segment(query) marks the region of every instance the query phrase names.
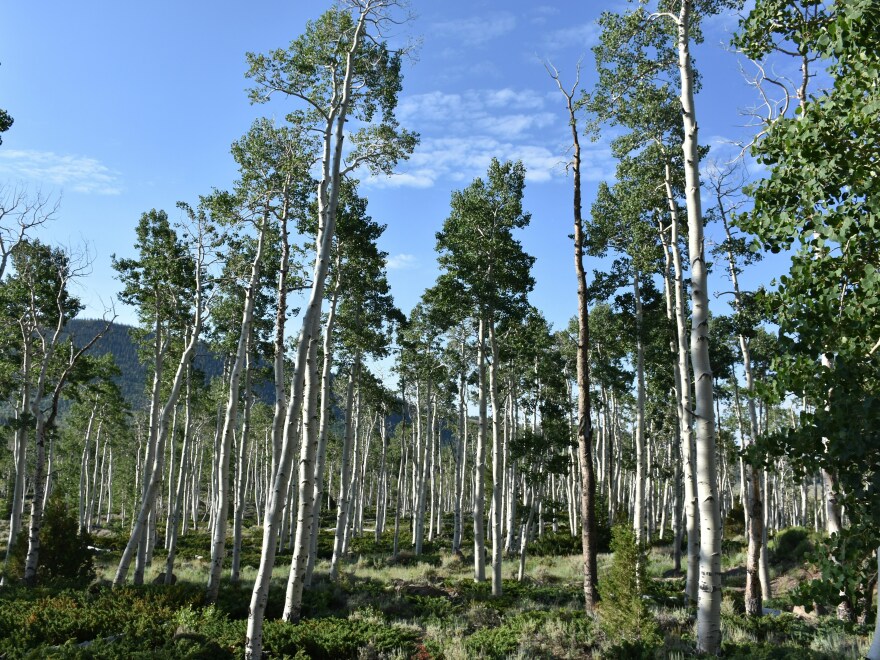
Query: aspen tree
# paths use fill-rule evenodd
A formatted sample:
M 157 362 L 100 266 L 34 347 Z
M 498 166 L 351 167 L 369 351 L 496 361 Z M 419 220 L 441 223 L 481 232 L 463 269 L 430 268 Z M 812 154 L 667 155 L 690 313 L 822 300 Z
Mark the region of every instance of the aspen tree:
M 875 162 L 880 152 L 877 130 L 864 130 L 875 125 L 878 94 L 878 61 L 873 43 L 879 18 L 876 3 L 859 0 L 842 0 L 827 7 L 819 5 L 815 32 L 802 29 L 794 5 L 779 22 L 768 25 L 763 17 L 774 5 L 760 2 L 748 18 L 747 28 L 756 27 L 763 33 L 755 48 L 759 56 L 778 42 L 794 41 L 800 53 L 814 52 L 827 62 L 832 85 L 813 98 L 805 99 L 796 116 L 780 116 L 765 128 L 751 151 L 769 168 L 769 175 L 753 187 L 754 209 L 737 224 L 757 236 L 760 247 L 776 252 L 794 249 L 790 269 L 771 296 L 782 349 L 774 361 L 773 389 L 779 396 L 789 392 L 819 402 L 814 408 L 801 410 L 799 424 L 764 444 L 765 460 L 780 456 L 811 471 L 820 468 L 839 479 L 839 496 L 845 501 L 849 524 L 827 538 L 820 564 L 825 584 L 841 589 L 839 614 L 847 615 L 865 597 L 866 575 L 874 565 L 867 551 L 857 558 L 844 552 L 852 535 L 877 543 L 875 488 L 864 485 L 876 482 L 877 387 L 876 297 L 878 279 L 874 260 L 866 256 L 877 254 L 876 208 L 877 178 L 864 170 L 864 164 Z M 827 498 L 835 485 L 825 484 Z
M 577 421 L 577 438 L 580 463 L 580 492 L 581 532 L 583 563 L 583 585 L 586 614 L 593 615 L 598 599 L 598 592 L 595 496 L 596 490 L 593 460 L 593 430 L 590 391 L 589 353 L 590 347 L 589 324 L 589 304 L 586 274 L 584 266 L 584 224 L 582 213 L 581 151 L 576 114 L 578 106 L 573 97 L 581 79 L 579 66 L 573 86 L 567 90 L 562 84 L 558 70 L 548 64 L 548 71 L 565 99 L 572 140 L 572 159 L 570 165 L 573 178 L 573 233 L 575 272 L 577 280 L 578 310 L 577 358 L 576 365 L 578 398 Z
M 14 286 L 22 295 L 19 322 L 24 345 L 30 342 L 34 360 L 32 372 L 22 373 L 22 378 L 32 380 L 32 394 L 28 409 L 22 411 L 21 424 L 33 432 L 35 451 L 32 476 L 33 496 L 27 532 L 27 548 L 23 579 L 28 586 L 36 585 L 40 545 L 40 535 L 46 488 L 46 443 L 56 432 L 55 426 L 61 394 L 68 385 L 92 374 L 83 373 L 84 354 L 110 327 L 112 319 L 84 346 L 77 348 L 63 333 L 68 323 L 82 308 L 80 300 L 71 294 L 70 287 L 88 265 L 66 250 L 52 247 L 36 240 L 23 240 L 14 247 L 12 258 L 16 276 Z M 23 454 L 27 449 L 23 440 L 17 451 Z
M 145 561 L 149 518 L 154 514 L 154 506 L 163 474 L 164 448 L 169 432 L 171 417 L 176 406 L 185 375 L 200 337 L 209 302 L 207 267 L 212 259 L 213 229 L 204 207 L 196 211 L 181 203 L 191 222 L 191 252 L 178 239 L 163 213 L 144 214 L 138 228 L 141 260 L 117 260 L 114 265 L 128 281 L 122 296 L 129 300 L 142 303 L 141 312 L 147 318 L 154 313 L 161 328 L 163 320 L 158 312 L 167 302 L 157 295 L 158 291 L 176 285 L 182 287 L 175 293 L 186 293 L 191 285 L 190 318 L 186 328 L 184 348 L 177 365 L 168 394 L 163 404 L 157 397 L 152 402 L 150 438 L 152 449 L 145 464 L 142 497 L 131 535 L 124 550 L 113 581 L 115 585 L 122 584 L 126 579 L 131 561 L 137 551 L 135 583 L 142 582 Z M 159 264 L 166 263 L 169 253 L 181 260 L 172 266 L 180 270 L 164 271 Z M 153 340 L 158 348 L 153 355 L 164 356 L 164 349 L 159 343 L 167 344 L 170 338 L 160 336 Z M 178 316 L 183 309 L 171 307 Z M 183 278 L 184 274 L 191 275 L 191 281 Z M 180 301 L 172 300 L 173 304 L 180 305 Z M 160 258 L 160 250 L 167 250 Z
M 307 25 L 305 34 L 292 42 L 288 50 L 279 49 L 268 55 L 249 54 L 249 77 L 253 79 L 252 100 L 265 103 L 276 93 L 300 101 L 307 107 L 288 115 L 301 126 L 318 130 L 321 137 L 319 174 L 317 188 L 317 218 L 316 251 L 311 287 L 297 343 L 295 369 L 287 404 L 287 430 L 300 425 L 291 423 L 302 407 L 307 353 L 314 337 L 320 333 L 320 318 L 335 229 L 337 207 L 343 177 L 361 166 L 388 174 L 398 160 L 407 156 L 415 146 L 416 136 L 398 128 L 394 115 L 400 84 L 400 53 L 390 51 L 380 40 L 383 27 L 391 20 L 390 13 L 400 4 L 395 0 L 348 0 Z M 262 652 L 262 625 L 275 553 L 279 519 L 284 507 L 296 439 L 288 431 L 280 447 L 272 478 L 273 483 L 264 518 L 264 534 L 260 564 L 252 595 L 246 640 L 246 658 L 259 658 Z M 347 137 L 344 129 L 349 116 L 364 121 L 364 126 Z M 343 161 L 343 143 L 350 141 L 353 149 Z M 375 121 L 378 112 L 382 120 Z
M 478 368 L 480 376 L 480 407 L 481 429 L 477 442 L 475 508 L 475 571 L 477 580 L 483 579 L 481 560 L 483 551 L 482 515 L 485 415 L 487 394 L 492 403 L 493 525 L 493 596 L 501 595 L 501 493 L 503 489 L 500 399 L 498 395 L 498 347 L 496 323 L 506 315 L 515 314 L 524 304 L 526 295 L 533 285 L 530 270 L 534 259 L 525 253 L 511 232 L 527 225 L 531 216 L 522 209 L 522 197 L 525 184 L 525 170 L 522 163 L 501 163 L 493 158 L 486 180 L 479 178 L 462 191 L 453 193 L 450 214 L 437 236 L 438 260 L 442 271 L 435 288 L 450 300 L 457 300 L 460 307 L 475 315 L 478 321 Z M 487 356 L 489 377 L 488 389 L 485 377 Z

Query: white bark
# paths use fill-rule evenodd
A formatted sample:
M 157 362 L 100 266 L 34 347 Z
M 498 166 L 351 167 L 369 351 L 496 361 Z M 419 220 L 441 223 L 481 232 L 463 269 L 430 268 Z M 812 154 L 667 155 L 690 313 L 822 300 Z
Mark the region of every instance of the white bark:
M 685 189 L 688 217 L 692 299 L 691 355 L 694 376 L 697 460 L 697 490 L 700 512 L 700 571 L 697 624 L 697 649 L 702 652 L 714 654 L 720 650 L 721 634 L 720 622 L 721 588 L 720 570 L 721 530 L 715 457 L 715 420 L 712 373 L 709 357 L 708 323 L 709 319 L 707 265 L 705 261 L 700 187 L 698 130 L 694 100 L 694 77 L 690 55 L 690 32 L 692 0 L 682 0 L 677 21 L 678 49 L 684 139 L 682 147 L 685 166 Z
M 199 339 L 205 312 L 204 308 L 201 273 L 203 261 L 203 246 L 199 246 L 200 255 L 196 262 L 196 280 L 193 319 L 189 332 L 189 338 L 181 357 L 171 385 L 171 389 L 163 407 L 156 416 L 158 425 L 155 430 L 156 444 L 153 453 L 153 463 L 144 465 L 145 484 L 144 493 L 131 535 L 122 556 L 114 578 L 114 585 L 120 585 L 125 581 L 131 561 L 137 548 L 139 560 L 146 551 L 145 542 L 148 520 L 152 512 L 155 498 L 161 482 L 163 471 L 164 445 L 169 431 L 170 417 L 176 405 L 182 384 Z M 142 583 L 143 577 L 143 562 L 135 569 Z M 151 436 L 155 434 L 152 428 Z
M 636 336 L 636 360 L 637 394 L 635 430 L 634 440 L 636 459 L 635 492 L 634 505 L 634 526 L 637 544 L 641 548 L 645 547 L 647 530 L 646 501 L 646 475 L 645 418 L 645 367 L 644 348 L 642 335 L 643 325 L 643 315 L 638 268 L 634 268 L 633 287 L 635 306 Z
M 321 378 L 321 414 L 318 441 L 314 499 L 312 515 L 310 549 L 308 557 L 305 580 L 305 586 L 310 586 L 317 553 L 317 543 L 320 525 L 320 515 L 323 503 L 324 485 L 324 473 L 326 457 L 327 438 L 329 433 L 331 369 L 333 355 L 332 334 L 335 321 L 340 285 L 338 278 L 330 301 L 327 319 L 324 330 L 323 347 L 323 362 Z
M 317 451 L 319 426 L 318 395 L 320 387 L 317 363 L 318 333 L 317 328 L 309 349 L 306 367 L 306 404 L 303 410 L 303 432 L 301 446 L 299 472 L 298 511 L 291 566 L 286 593 L 284 611 L 282 617 L 285 621 L 295 622 L 299 621 L 308 555 L 311 548 L 311 526 L 316 522 L 313 516 L 316 455 Z
M 492 529 L 492 595 L 496 597 L 502 595 L 502 540 L 501 535 L 502 513 L 502 493 L 504 477 L 502 467 L 501 413 L 498 393 L 497 370 L 498 366 L 499 352 L 495 334 L 494 319 L 490 318 L 488 322 L 488 329 L 490 348 L 492 359 L 489 369 L 490 393 L 492 409 L 492 433 L 493 503 L 492 512 L 493 516 Z
M 690 368 L 688 354 L 686 320 L 687 315 L 680 249 L 678 245 L 678 212 L 672 189 L 672 176 L 668 161 L 665 166 L 665 187 L 670 216 L 670 247 L 674 269 L 675 311 L 678 362 L 676 387 L 678 420 L 683 464 L 685 530 L 687 535 L 687 566 L 685 592 L 691 602 L 697 602 L 699 567 L 699 510 L 697 505 L 695 455 L 692 428 L 693 412 L 691 394 Z
M 85 436 L 85 442 L 82 457 L 83 457 L 80 474 L 79 499 L 79 516 L 78 521 L 81 532 L 86 529 L 86 505 L 88 497 L 88 483 L 87 476 L 90 452 L 89 451 L 93 424 L 98 408 L 98 399 L 97 395 L 88 420 Z
M 464 477 L 466 457 L 467 435 L 466 377 L 463 370 L 459 379 L 459 427 L 455 445 L 455 456 L 456 462 L 454 500 L 454 523 L 452 549 L 454 553 L 460 551 L 463 526 L 462 511 L 464 507 Z M 462 337 L 461 351 L 464 359 L 465 343 Z
M 337 523 L 334 538 L 334 548 L 330 568 L 330 579 L 335 580 L 338 575 L 339 564 L 343 553 L 344 537 L 348 521 L 349 502 L 351 487 L 351 456 L 354 439 L 354 406 L 354 392 L 359 375 L 360 363 L 360 356 L 356 355 L 350 371 L 346 392 L 345 430 L 341 452 L 340 480 L 337 507 Z
M 479 414 L 479 423 L 475 454 L 475 477 L 473 514 L 474 524 L 474 580 L 480 582 L 485 581 L 485 541 L 484 528 L 485 512 L 484 508 L 485 496 L 485 468 L 487 409 L 486 394 L 485 337 L 485 322 L 480 318 L 478 333 Z
M 185 416 L 183 436 L 178 472 L 178 476 L 174 499 L 171 508 L 171 515 L 167 526 L 168 534 L 166 541 L 166 547 L 168 551 L 164 573 L 166 586 L 172 584 L 174 566 L 177 548 L 178 528 L 183 511 L 183 495 L 186 481 L 189 447 L 191 432 L 191 388 L 190 384 L 191 368 L 189 366 L 187 376 L 187 387 L 185 401 Z M 185 520 L 185 512 L 182 516 Z
M 233 521 L 233 551 L 230 580 L 234 585 L 240 581 L 240 568 L 244 511 L 246 504 L 246 497 L 248 470 L 246 464 L 247 449 L 250 441 L 250 422 L 253 399 L 251 392 L 251 382 L 252 360 L 250 345 L 246 351 L 247 355 L 245 367 L 245 379 L 244 394 L 245 398 L 241 432 L 238 441 L 234 489 L 235 495 Z
M 268 223 L 268 212 L 265 213 L 259 226 L 257 247 L 251 266 L 250 277 L 246 291 L 240 331 L 235 358 L 230 372 L 226 410 L 219 445 L 220 452 L 217 462 L 217 489 L 213 506 L 215 513 L 212 534 L 211 565 L 206 592 L 206 601 L 210 603 L 216 602 L 224 558 L 230 496 L 229 474 L 233 435 L 237 422 L 239 402 L 241 396 L 240 387 L 241 374 L 245 364 L 247 349 L 250 339 L 255 301 L 260 274 L 260 266 Z

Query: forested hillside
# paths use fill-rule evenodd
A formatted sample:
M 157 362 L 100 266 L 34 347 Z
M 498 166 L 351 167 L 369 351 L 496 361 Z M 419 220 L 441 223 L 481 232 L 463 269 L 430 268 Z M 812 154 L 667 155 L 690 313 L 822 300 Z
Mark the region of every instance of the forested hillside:
M 880 658 L 880 508 L 880 49 L 880 5 L 874 0 L 645 1 L 603 13 L 592 27 L 591 63 L 544 63 L 546 93 L 564 114 L 566 218 L 534 229 L 525 160 L 500 153 L 479 160 L 480 176 L 458 176 L 433 238 L 432 280 L 411 309 L 402 309 L 390 282 L 394 259 L 381 247 L 389 227 L 370 194 L 408 159 L 423 164 L 423 138 L 407 125 L 413 108 L 401 102 L 413 46 L 401 36 L 414 19 L 400 0 L 342 0 L 302 26 L 291 42 L 245 53 L 247 94 L 261 115 L 230 145 L 237 180 L 177 203 L 177 211 L 144 209 L 124 250 L 109 256 L 119 302 L 134 311 L 135 326 L 84 317 L 91 255 L 50 238 L 58 207 L 41 191 L 13 185 L 0 189 L 0 491 L 3 497 L 0 657 L 489 658 Z M 750 138 L 726 159 L 700 135 L 703 79 L 692 52 L 719 21 L 736 25 L 727 54 L 753 66 Z M 538 295 L 537 233 L 563 234 L 571 286 L 567 325 L 553 327 Z M 599 180 L 590 163 L 589 141 L 607 143 L 614 167 Z M 769 255 L 784 255 L 785 275 L 752 287 Z M 500 110 L 517 95 L 510 89 L 480 107 Z M 10 114 L 0 109 L 0 131 L 15 130 Z M 410 209 L 413 234 L 423 209 Z

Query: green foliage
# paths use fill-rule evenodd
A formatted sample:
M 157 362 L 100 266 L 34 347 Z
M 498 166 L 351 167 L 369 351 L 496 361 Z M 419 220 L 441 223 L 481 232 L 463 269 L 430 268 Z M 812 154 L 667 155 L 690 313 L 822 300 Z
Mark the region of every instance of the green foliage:
M 76 515 L 58 493 L 53 493 L 45 507 L 40 535 L 40 545 L 37 576 L 41 583 L 50 583 L 76 585 L 86 584 L 95 577 L 93 554 L 89 547 L 93 542 L 88 534 L 80 534 Z M 24 529 L 16 539 L 7 569 L 7 576 L 14 580 L 23 579 L 28 545 L 28 532 Z
M 733 537 L 745 535 L 745 513 L 741 502 L 737 502 L 727 513 L 723 522 L 723 535 L 725 539 L 729 539 Z
M 873 611 L 871 605 L 876 589 L 876 561 L 873 555 L 876 540 L 872 533 L 868 532 L 862 527 L 855 527 L 842 534 L 834 534 L 815 543 L 815 551 L 805 551 L 806 558 L 819 568 L 821 575 L 819 579 L 799 584 L 792 594 L 792 600 L 808 608 L 815 602 L 837 605 L 845 599 L 856 615 L 871 615 Z
M 325 618 L 306 620 L 294 625 L 278 621 L 267 622 L 264 631 L 264 653 L 281 657 L 292 656 L 327 660 L 358 659 L 360 650 L 370 648 L 376 653 L 390 654 L 401 651 L 409 657 L 414 653 L 417 637 L 413 630 L 389 625 L 383 621 L 356 619 Z
M 582 551 L 582 542 L 580 532 L 573 536 L 566 528 L 560 528 L 559 532 L 545 531 L 543 535 L 537 537 L 528 544 L 527 555 L 540 557 L 574 555 L 580 555 Z M 609 552 L 611 545 L 611 539 L 612 531 L 608 521 L 607 510 L 602 503 L 604 498 L 600 494 L 597 498 L 596 517 L 597 551 L 602 553 Z
M 94 596 L 87 591 L 64 591 L 52 594 L 40 589 L 7 588 L 0 592 L 0 653 L 15 656 L 46 646 L 81 642 L 118 636 L 125 638 L 132 647 L 142 652 L 148 652 L 164 644 L 173 632 L 170 627 L 177 610 L 183 606 L 200 604 L 203 599 L 203 588 L 199 586 L 176 585 L 169 587 L 127 587 L 99 590 Z M 116 647 L 116 657 L 128 655 Z M 111 654 L 103 657 L 115 657 Z
M 815 536 L 813 532 L 803 527 L 791 527 L 779 530 L 769 544 L 769 548 L 772 553 L 772 561 L 779 562 L 801 563 L 808 553 L 812 552 L 814 548 L 813 540 Z
M 527 555 L 542 557 L 547 556 L 552 556 L 579 555 L 582 551 L 580 535 L 573 536 L 566 530 L 561 530 L 557 532 L 547 531 L 542 535 L 538 536 L 527 545 Z
M 247 53 L 249 69 L 245 75 L 255 82 L 249 94 L 252 102 L 268 102 L 273 95 L 280 93 L 306 101 L 307 109 L 294 111 L 287 116 L 293 125 L 319 131 L 339 119 L 346 120 L 342 113 L 346 112 L 363 125 L 345 138 L 355 147 L 348 157 L 350 169 L 361 163 L 375 172 L 390 173 L 396 161 L 408 157 L 418 141 L 418 135 L 399 128 L 394 114 L 402 84 L 401 64 L 403 51 L 390 49 L 385 42 L 363 34 L 372 20 L 381 22 L 383 11 L 374 7 L 362 24 L 344 6 L 336 6 L 307 24 L 305 32 L 290 43 L 288 49 L 275 49 L 266 55 Z M 342 101 L 344 96 L 348 105 L 343 110 Z M 344 89 L 347 80 L 350 86 Z
M 805 658 L 813 660 L 835 660 L 842 657 L 861 657 L 852 624 L 847 624 L 834 618 L 825 618 L 810 622 L 788 613 L 783 613 L 777 616 L 750 617 L 743 614 L 723 615 L 723 624 L 727 639 L 722 645 L 722 657 L 744 660 L 755 658 L 770 660 L 799 660 Z
M 634 530 L 627 524 L 618 524 L 612 530 L 611 549 L 613 553 L 612 565 L 599 584 L 601 598 L 600 617 L 602 629 L 610 639 L 633 643 L 656 644 L 660 641 L 656 624 L 643 598 L 647 583 L 647 576 L 646 572 L 647 560 L 643 550 L 638 547 Z
M 524 650 L 529 648 L 533 639 L 538 636 L 538 632 L 547 629 L 551 622 L 558 622 L 572 631 L 581 644 L 586 645 L 591 639 L 590 622 L 580 613 L 574 615 L 542 610 L 532 610 L 513 615 L 504 619 L 499 625 L 480 628 L 465 639 L 465 647 L 470 657 L 484 658 L 488 660 L 503 660 L 519 650 Z
M 512 230 L 525 228 L 529 223 L 531 215 L 523 210 L 522 201 L 525 185 L 525 168 L 521 162 L 500 162 L 493 158 L 485 180 L 477 177 L 465 190 L 453 192 L 450 213 L 437 237 L 438 262 L 442 272 L 437 282 L 435 296 L 448 301 L 451 305 L 443 308 L 459 315 L 477 309 L 481 316 L 512 314 L 525 309 L 527 292 L 535 286 L 530 270 L 535 259 L 525 253 L 520 242 L 513 238 Z
M 809 3 L 821 26 L 804 29 L 779 19 L 796 18 L 793 13 L 777 12 L 767 24 L 768 39 L 786 38 L 827 62 L 834 83 L 828 91 L 807 99 L 794 117 L 783 117 L 771 125 L 752 151 L 771 173 L 753 188 L 754 210 L 740 221 L 741 227 L 757 236 L 759 247 L 772 252 L 794 249 L 789 273 L 779 279 L 779 288 L 763 298 L 779 329 L 779 348 L 772 360 L 773 373 L 763 394 L 780 398 L 792 393 L 813 403 L 809 410 L 802 412 L 797 426 L 759 440 L 754 459 L 783 456 L 808 474 L 823 468 L 839 479 L 841 499 L 851 523 L 825 550 L 839 555 L 819 557 L 827 590 L 851 588 L 854 584 L 867 582 L 865 555 L 880 545 L 880 511 L 876 505 L 880 487 L 880 360 L 876 330 L 880 325 L 880 199 L 880 177 L 876 176 L 880 145 L 877 117 L 880 110 L 880 55 L 876 47 L 880 8 L 874 0 L 838 0 L 827 15 L 820 14 L 818 3 Z M 761 2 L 755 5 L 760 12 L 780 5 Z M 768 41 L 762 38 L 754 47 L 766 48 Z

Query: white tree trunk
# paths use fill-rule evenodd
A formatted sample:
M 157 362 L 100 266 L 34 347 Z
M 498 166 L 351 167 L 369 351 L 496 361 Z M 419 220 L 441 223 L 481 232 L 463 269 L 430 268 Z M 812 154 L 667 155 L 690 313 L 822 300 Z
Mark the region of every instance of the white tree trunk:
M 646 543 L 647 526 L 646 505 L 646 472 L 645 421 L 645 367 L 644 348 L 642 335 L 643 315 L 638 268 L 634 268 L 633 281 L 633 289 L 635 305 L 636 337 L 636 360 L 637 394 L 635 430 L 634 439 L 636 462 L 634 509 L 634 527 L 636 535 L 636 541 L 639 548 L 644 548 Z
M 169 431 L 170 417 L 176 405 L 184 377 L 196 348 L 201 332 L 204 311 L 202 297 L 202 282 L 197 274 L 193 324 L 190 330 L 189 339 L 181 357 L 172 383 L 170 392 L 162 409 L 157 416 L 156 441 L 152 465 L 145 465 L 145 483 L 144 496 L 129 540 L 124 550 L 114 578 L 114 585 L 121 585 L 126 579 L 130 563 L 137 548 L 139 559 L 142 551 L 146 551 L 144 540 L 146 536 L 148 522 L 161 481 L 163 472 L 164 445 Z M 197 265 L 197 273 L 201 273 L 201 258 Z M 143 564 L 141 564 L 140 581 L 143 581 Z
M 355 433 L 354 394 L 359 375 L 360 363 L 359 353 L 355 358 L 350 371 L 346 394 L 345 430 L 341 452 L 340 480 L 337 507 L 337 521 L 334 539 L 334 548 L 330 568 L 330 579 L 335 580 L 338 576 L 339 565 L 344 551 L 344 537 L 348 521 L 349 501 L 351 493 L 351 456 Z
M 310 586 L 314 567 L 317 556 L 317 543 L 320 530 L 320 515 L 323 503 L 324 485 L 324 473 L 326 457 L 327 438 L 329 433 L 331 369 L 333 355 L 332 334 L 335 323 L 337 305 L 340 285 L 337 279 L 331 299 L 324 331 L 323 346 L 323 362 L 321 378 L 321 413 L 318 442 L 314 502 L 312 513 L 310 548 L 307 564 L 305 580 L 305 586 Z
M 166 547 L 168 551 L 164 573 L 166 586 L 172 584 L 178 537 L 178 527 L 181 517 L 186 518 L 183 503 L 187 472 L 188 457 L 192 423 L 191 416 L 191 368 L 189 366 L 187 376 L 187 385 L 185 401 L 185 416 L 183 436 L 179 465 L 177 483 L 168 526 L 168 537 L 166 541 Z
M 683 149 L 691 267 L 692 310 L 691 355 L 694 376 L 697 460 L 697 492 L 700 510 L 700 571 L 697 626 L 697 650 L 715 655 L 720 650 L 721 634 L 720 622 L 721 588 L 720 570 L 721 528 L 715 460 L 715 419 L 712 372 L 709 357 L 709 322 L 707 265 L 705 261 L 699 168 L 700 162 L 697 123 L 694 100 L 694 77 L 689 49 L 692 0 L 681 0 L 677 24 L 682 113 L 684 134 Z
M 308 557 L 311 546 L 311 528 L 313 520 L 315 469 L 320 419 L 318 408 L 318 396 L 320 385 L 317 362 L 317 352 L 319 341 L 317 328 L 308 353 L 305 384 L 306 392 L 303 413 L 303 432 L 301 444 L 299 474 L 298 511 L 290 572 L 286 591 L 285 606 L 282 618 L 286 621 L 297 622 L 300 616 L 304 583 Z
M 250 428 L 251 410 L 253 399 L 251 392 L 251 382 L 252 360 L 250 345 L 246 352 L 245 377 L 244 394 L 245 398 L 241 431 L 238 441 L 234 490 L 235 495 L 233 521 L 233 549 L 230 581 L 233 585 L 240 581 L 240 568 L 244 511 L 246 504 L 247 471 L 246 460 L 247 450 L 250 438 Z
M 474 580 L 480 582 L 485 581 L 485 535 L 484 531 L 485 511 L 485 468 L 487 412 L 485 350 L 485 325 L 483 319 L 480 319 L 478 333 L 479 423 L 475 454 L 475 479 L 473 517 L 474 523 Z
M 502 546 L 501 529 L 503 508 L 502 507 L 502 493 L 504 478 L 502 464 L 501 412 L 498 391 L 498 367 L 499 351 L 495 334 L 494 319 L 490 317 L 488 321 L 488 329 L 490 348 L 492 359 L 489 368 L 490 394 L 492 409 L 492 442 L 493 494 L 492 555 L 492 595 L 497 597 L 502 595 Z
M 79 499 L 79 528 L 82 533 L 86 528 L 86 507 L 88 495 L 88 484 L 87 475 L 90 455 L 89 450 L 93 424 L 98 408 L 98 400 L 97 395 L 88 420 L 85 436 L 85 442 L 82 457 L 83 457 L 80 474 Z
M 230 371 L 229 384 L 226 409 L 219 446 L 220 452 L 217 461 L 217 483 L 216 498 L 213 504 L 215 513 L 212 531 L 211 565 L 206 592 L 206 601 L 211 604 L 217 599 L 224 558 L 230 496 L 229 472 L 233 433 L 238 421 L 238 408 L 241 395 L 240 382 L 251 334 L 255 302 L 260 274 L 260 266 L 268 223 L 268 210 L 263 217 L 259 229 L 257 246 L 246 291 L 239 338 L 234 362 Z
M 679 397 L 677 407 L 683 467 L 685 529 L 687 536 L 687 566 L 685 590 L 686 595 L 693 604 L 697 601 L 700 551 L 699 528 L 699 509 L 697 503 L 695 453 L 692 429 L 693 412 L 691 394 L 690 366 L 688 357 L 686 319 L 687 315 L 684 286 L 684 277 L 678 240 L 678 213 L 672 188 L 672 178 L 670 166 L 668 161 L 665 166 L 665 186 L 670 215 L 670 248 L 673 262 L 675 289 L 675 313 L 678 356 L 676 392 Z

